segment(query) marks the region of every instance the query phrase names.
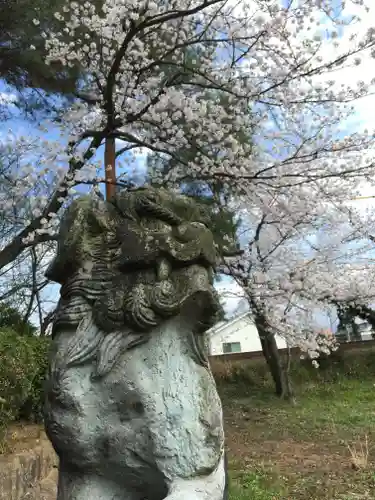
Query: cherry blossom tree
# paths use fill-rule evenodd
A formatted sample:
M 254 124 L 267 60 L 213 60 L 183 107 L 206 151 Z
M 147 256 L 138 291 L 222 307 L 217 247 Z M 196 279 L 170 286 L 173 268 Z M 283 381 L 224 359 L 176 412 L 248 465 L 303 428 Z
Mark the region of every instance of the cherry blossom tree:
M 35 197 L 33 215 L 4 240 L 0 254 L 0 269 L 9 265 L 29 247 L 53 237 L 58 213 L 65 207 L 79 183 L 106 182 L 108 200 L 113 196 L 116 183 L 125 181 L 145 150 L 171 158 L 175 161 L 167 180 L 177 185 L 187 176 L 205 181 L 218 180 L 250 209 L 261 214 L 267 213 L 270 197 L 277 196 L 281 215 L 281 200 L 299 214 L 302 206 L 323 211 L 324 201 L 341 203 L 348 192 L 357 192 L 363 179 L 374 182 L 372 149 L 374 141 L 372 132 L 338 133 L 336 128 L 354 113 L 353 103 L 371 92 L 373 83 L 370 74 L 368 81 L 347 85 L 335 79 L 336 72 L 361 65 L 361 59 L 372 55 L 375 45 L 375 30 L 371 25 L 359 33 L 356 25 L 360 14 L 366 16 L 366 6 L 356 1 L 338 2 L 334 9 L 328 0 L 292 0 L 283 4 L 276 0 L 230 1 L 220 0 L 105 0 L 100 10 L 91 3 L 68 2 L 54 15 L 61 28 L 53 31 L 47 28 L 44 34 L 48 63 L 57 62 L 69 68 L 78 63 L 82 70 L 77 101 L 60 116 L 61 133 L 67 140 L 67 146 L 51 141 L 44 145 L 43 169 L 21 167 L 19 179 L 44 176 L 53 179 L 53 188 L 46 197 Z M 18 196 L 30 199 L 29 182 L 17 184 Z M 197 154 L 188 160 L 178 153 L 187 150 L 193 144 Z M 97 176 L 103 160 L 97 157 L 104 145 L 104 176 Z M 279 250 L 280 262 L 286 263 L 289 250 Z M 287 324 L 284 313 L 279 312 L 279 320 Z M 277 223 L 285 231 L 285 221 Z M 242 141 L 242 137 L 251 137 L 250 142 Z
M 34 218 L 40 216 L 40 206 L 46 203 L 57 182 L 58 170 L 49 173 L 42 167 L 46 157 L 46 150 L 37 141 L 21 138 L 17 139 L 10 133 L 0 146 L 0 243 L 4 246 L 15 238 L 20 231 Z M 18 310 L 25 323 L 32 317 L 36 324 L 42 325 L 46 314 L 51 310 L 51 285 L 44 275 L 46 267 L 49 263 L 54 251 L 54 236 L 41 230 L 39 236 L 39 244 L 28 248 L 9 264 L 0 270 L 0 303 L 5 303 Z M 59 222 L 57 215 L 52 218 L 54 227 L 58 226 Z
M 251 315 L 259 333 L 263 351 L 275 384 L 277 395 L 289 398 L 293 397 L 290 381 L 284 370 L 274 335 L 282 336 L 290 347 L 298 347 L 315 362 L 321 353 L 328 354 L 338 346 L 334 335 L 322 336 L 322 315 L 331 313 L 333 308 L 347 311 L 371 322 L 373 315 L 369 305 L 375 302 L 375 268 L 373 260 L 373 244 L 368 237 L 374 226 L 374 213 L 357 214 L 344 203 L 339 204 L 328 198 L 312 200 L 301 205 L 302 193 L 294 193 L 294 197 L 289 194 L 286 201 L 285 196 L 269 193 L 267 211 L 256 208 L 249 209 L 246 205 L 242 207 L 242 217 L 245 222 L 243 242 L 244 253 L 240 258 L 224 259 L 221 271 L 235 279 L 248 303 Z M 305 191 L 306 186 L 300 186 L 298 190 Z

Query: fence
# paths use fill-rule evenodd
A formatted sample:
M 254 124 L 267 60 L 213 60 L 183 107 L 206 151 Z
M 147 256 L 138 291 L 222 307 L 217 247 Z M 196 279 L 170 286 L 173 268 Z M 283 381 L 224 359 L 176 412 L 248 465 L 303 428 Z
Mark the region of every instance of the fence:
M 258 359 L 263 357 L 263 351 L 254 351 L 252 352 L 243 352 L 226 354 L 218 355 L 214 355 L 210 356 L 210 360 L 230 361 L 254 359 Z M 340 344 L 339 350 L 344 351 L 359 351 L 364 350 L 371 349 L 375 348 L 375 338 L 370 340 L 366 340 L 347 342 Z M 292 357 L 296 357 L 300 355 L 301 351 L 297 348 L 291 348 L 290 351 Z M 285 348 L 281 349 L 278 350 L 282 355 L 286 355 L 287 349 Z

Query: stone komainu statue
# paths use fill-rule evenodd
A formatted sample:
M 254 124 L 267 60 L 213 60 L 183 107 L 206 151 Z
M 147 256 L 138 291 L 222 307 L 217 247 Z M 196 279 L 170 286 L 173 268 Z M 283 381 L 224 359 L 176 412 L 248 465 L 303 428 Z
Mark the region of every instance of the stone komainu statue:
M 207 329 L 214 324 L 220 305 L 212 283 L 217 256 L 208 213 L 191 199 L 162 189 L 143 188 L 119 192 L 112 203 L 90 196 L 79 198 L 71 204 L 61 225 L 57 255 L 47 272 L 48 278 L 61 284 L 61 295 L 53 329 L 53 342 L 46 389 L 45 424 L 47 433 L 59 457 L 58 500 L 182 500 L 199 499 L 222 500 L 225 486 L 222 409 L 208 362 Z

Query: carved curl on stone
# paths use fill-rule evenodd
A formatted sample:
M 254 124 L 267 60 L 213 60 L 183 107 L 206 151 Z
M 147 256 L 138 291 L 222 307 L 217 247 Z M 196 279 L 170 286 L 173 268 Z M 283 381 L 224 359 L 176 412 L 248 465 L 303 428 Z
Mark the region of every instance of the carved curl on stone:
M 213 273 L 218 259 L 212 234 L 209 228 L 210 218 L 206 210 L 191 199 L 162 189 L 154 189 L 150 187 L 119 192 L 112 204 L 96 197 L 84 196 L 74 201 L 68 209 L 61 226 L 56 257 L 47 272 L 48 279 L 61 283 L 61 296 L 54 326 L 54 336 L 62 328 L 70 328 L 77 333 L 71 339 L 64 363 L 66 367 L 95 360 L 96 364 L 93 376 L 103 376 L 112 368 L 121 352 L 147 341 L 151 331 L 164 320 L 178 314 L 190 303 L 194 303 L 196 320 L 191 337 L 192 354 L 197 363 L 207 365 L 207 347 L 204 332 L 214 324 L 219 307 L 219 301 L 213 285 Z

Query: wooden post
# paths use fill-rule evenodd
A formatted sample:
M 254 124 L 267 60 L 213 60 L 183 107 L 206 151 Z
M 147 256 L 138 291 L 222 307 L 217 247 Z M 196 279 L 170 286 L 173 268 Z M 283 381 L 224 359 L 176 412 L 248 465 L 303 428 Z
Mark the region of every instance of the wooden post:
M 106 191 L 106 200 L 109 201 L 113 198 L 116 192 L 116 176 L 115 153 L 115 137 L 107 137 L 105 141 L 105 148 L 104 159 L 105 169 Z

